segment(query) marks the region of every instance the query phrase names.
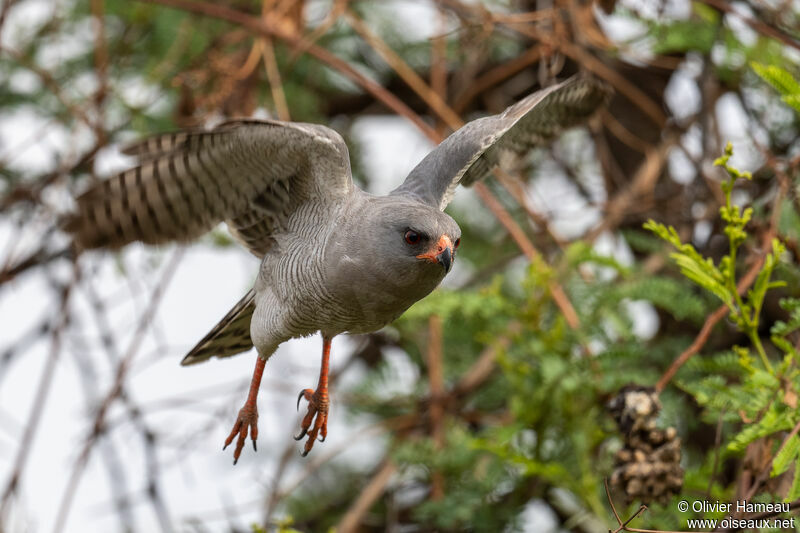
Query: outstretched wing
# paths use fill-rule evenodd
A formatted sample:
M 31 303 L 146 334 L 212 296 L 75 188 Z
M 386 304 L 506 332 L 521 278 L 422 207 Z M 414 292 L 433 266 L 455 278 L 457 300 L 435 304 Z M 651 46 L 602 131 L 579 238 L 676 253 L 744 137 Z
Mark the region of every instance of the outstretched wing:
M 224 123 L 209 131 L 189 131 L 156 136 L 128 147 L 123 152 L 140 158 L 140 165 L 95 185 L 77 199 L 78 211 L 67 218 L 65 229 L 73 234 L 76 243 L 84 248 L 108 247 L 117 248 L 134 241 L 156 244 L 172 241 L 186 241 L 198 237 L 223 220 L 227 222 L 233 234 L 258 257 L 263 256 L 272 244 L 271 236 L 297 206 L 310 199 L 324 204 L 348 194 L 352 188 L 348 151 L 342 137 L 325 126 L 267 120 L 236 120 Z
M 413 169 L 401 186 L 390 194 L 411 196 L 443 210 L 448 205 L 458 184 L 468 186 L 482 179 L 503 161 L 503 156 L 508 153 L 523 155 L 533 147 L 546 141 L 565 129 L 586 120 L 610 98 L 610 90 L 607 85 L 596 79 L 582 75 L 576 75 L 562 83 L 534 93 L 506 109 L 503 113 L 471 121 L 448 137 Z

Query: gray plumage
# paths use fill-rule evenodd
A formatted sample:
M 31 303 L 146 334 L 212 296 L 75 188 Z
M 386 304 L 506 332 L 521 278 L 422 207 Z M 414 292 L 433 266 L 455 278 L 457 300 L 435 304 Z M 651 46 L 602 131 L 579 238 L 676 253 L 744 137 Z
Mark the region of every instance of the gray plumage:
M 471 121 L 445 140 L 413 169 L 403 184 L 387 196 L 373 196 L 353 186 L 347 148 L 340 135 L 324 126 L 266 120 L 233 120 L 208 131 L 183 132 L 152 137 L 123 150 L 140 158 L 140 165 L 96 185 L 77 199 L 78 209 L 65 223 L 79 247 L 119 247 L 136 240 L 152 244 L 193 239 L 225 220 L 233 235 L 262 260 L 255 286 L 183 360 L 183 365 L 199 362 L 214 356 L 231 356 L 256 346 L 261 358 L 268 358 L 279 344 L 291 338 L 321 332 L 327 335 L 375 331 L 393 320 L 439 285 L 450 266 L 422 259 L 437 242 L 457 243 L 461 232 L 454 220 L 443 212 L 458 184 L 469 185 L 483 178 L 510 153 L 522 154 L 566 128 L 585 120 L 609 98 L 607 86 L 589 77 L 579 76 L 529 96 L 497 115 Z M 420 238 L 410 243 L 409 231 Z

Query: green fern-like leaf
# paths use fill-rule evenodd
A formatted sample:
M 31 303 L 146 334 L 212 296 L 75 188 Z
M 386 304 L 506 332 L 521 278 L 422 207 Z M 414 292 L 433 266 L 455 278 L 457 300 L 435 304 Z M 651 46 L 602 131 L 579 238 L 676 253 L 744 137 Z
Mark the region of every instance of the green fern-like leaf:
M 789 72 L 782 68 L 774 65 L 765 65 L 753 62 L 751 66 L 758 75 L 777 90 L 781 95 L 784 102 L 791 107 L 800 113 L 800 84 Z
M 707 303 L 695 293 L 688 290 L 685 282 L 681 282 L 676 279 L 656 276 L 643 278 L 635 280 L 630 283 L 619 286 L 617 291 L 621 297 L 629 298 L 635 300 L 646 300 L 661 309 L 668 312 L 679 321 L 687 319 L 699 322 L 703 321 L 706 315 Z
M 734 437 L 728 447 L 732 451 L 741 452 L 752 442 L 760 438 L 768 436 L 779 431 L 785 431 L 791 429 L 794 425 L 791 413 L 784 411 L 780 411 L 775 408 L 771 408 L 764 416 L 761 420 L 744 428 L 741 432 Z
M 791 95 L 785 95 L 781 98 L 786 104 L 793 108 L 800 113 L 800 94 L 793 94 Z
M 800 439 L 796 434 L 791 436 L 787 442 L 783 447 L 776 455 L 773 460 L 771 476 L 776 476 L 785 472 L 797 457 L 800 450 Z
M 718 376 L 722 375 L 737 376 L 741 373 L 741 366 L 739 362 L 739 356 L 732 351 L 726 351 L 708 356 L 704 355 L 694 357 L 689 360 L 686 365 L 687 370 L 703 375 L 713 375 Z
M 786 497 L 785 501 L 793 501 L 800 498 L 800 464 L 795 463 L 795 469 L 794 476 L 792 485 L 789 492 Z
M 756 73 L 763 79 L 771 85 L 783 95 L 793 95 L 800 94 L 800 85 L 789 72 L 782 68 L 774 65 L 765 65 L 754 62 L 750 65 Z

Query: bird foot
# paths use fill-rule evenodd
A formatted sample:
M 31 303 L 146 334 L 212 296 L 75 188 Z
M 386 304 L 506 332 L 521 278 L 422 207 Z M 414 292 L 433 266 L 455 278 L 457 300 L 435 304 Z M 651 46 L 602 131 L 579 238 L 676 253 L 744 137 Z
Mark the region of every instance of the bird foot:
M 233 456 L 234 458 L 233 465 L 237 464 L 239 458 L 249 432 L 251 437 L 254 450 L 257 451 L 256 441 L 258 434 L 258 429 L 257 425 L 258 415 L 257 408 L 255 404 L 246 403 L 240 411 L 232 430 L 225 441 L 223 451 L 231 444 L 235 436 L 238 436 Z
M 317 391 L 306 389 L 300 392 L 297 403 L 299 409 L 300 399 L 305 398 L 308 402 L 308 406 L 307 413 L 301 423 L 301 432 L 293 438 L 298 441 L 307 435 L 309 436 L 302 453 L 303 457 L 307 456 L 314 444 L 318 436 L 321 443 L 325 441 L 327 434 L 327 424 L 329 405 L 328 392 L 326 387 Z

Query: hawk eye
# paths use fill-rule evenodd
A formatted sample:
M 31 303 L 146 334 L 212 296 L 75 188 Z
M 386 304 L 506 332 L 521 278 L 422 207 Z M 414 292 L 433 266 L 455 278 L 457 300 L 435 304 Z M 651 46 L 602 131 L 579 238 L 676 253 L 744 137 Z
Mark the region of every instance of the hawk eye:
M 409 244 L 414 245 L 420 242 L 421 238 L 420 234 L 412 230 L 407 230 L 404 235 L 405 241 Z
M 459 247 L 460 243 L 460 238 L 461 237 L 457 238 L 454 244 L 454 249 L 457 249 Z

